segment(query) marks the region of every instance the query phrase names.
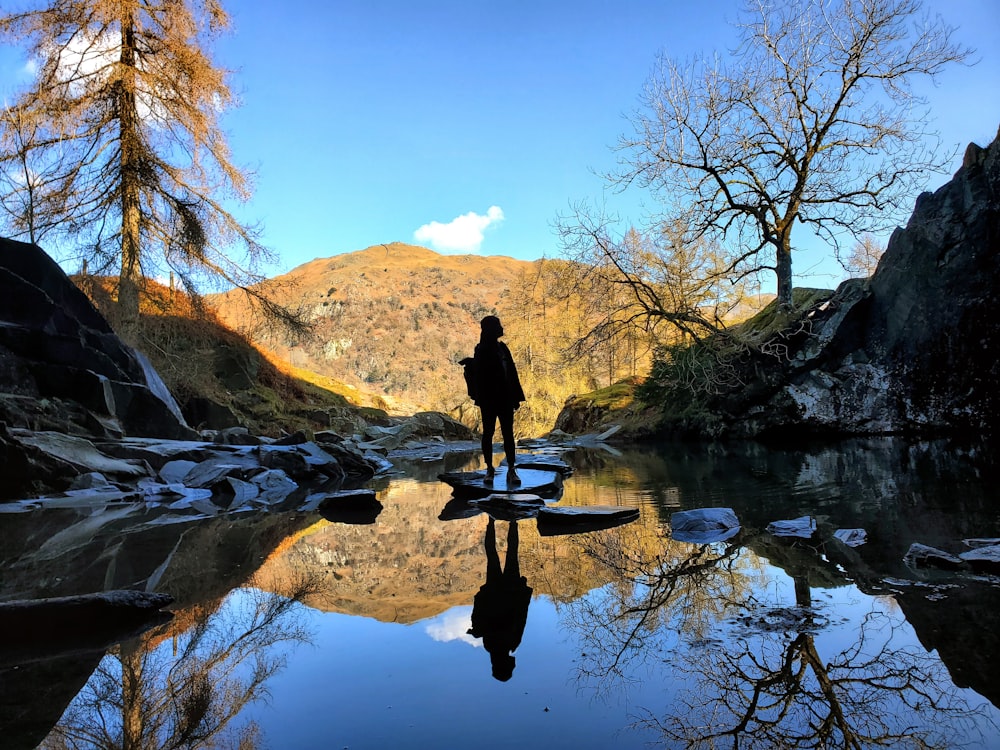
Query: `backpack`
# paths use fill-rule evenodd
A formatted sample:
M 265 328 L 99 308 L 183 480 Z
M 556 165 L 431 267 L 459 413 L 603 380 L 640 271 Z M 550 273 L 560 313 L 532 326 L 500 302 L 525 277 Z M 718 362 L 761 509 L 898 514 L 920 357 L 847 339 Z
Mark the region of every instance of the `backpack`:
M 459 361 L 459 364 L 463 366 L 463 374 L 466 384 L 468 396 L 474 401 L 478 398 L 478 374 L 474 357 L 467 357 Z

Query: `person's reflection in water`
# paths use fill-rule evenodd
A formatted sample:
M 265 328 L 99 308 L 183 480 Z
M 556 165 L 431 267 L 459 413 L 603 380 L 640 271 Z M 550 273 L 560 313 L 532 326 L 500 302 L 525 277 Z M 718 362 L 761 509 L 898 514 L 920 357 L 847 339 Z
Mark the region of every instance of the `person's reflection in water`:
M 526 623 L 532 590 L 527 584 L 527 579 L 520 575 L 518 559 L 518 532 L 516 520 L 509 523 L 505 564 L 502 569 L 496 545 L 495 521 L 491 516 L 487 526 L 485 538 L 485 548 L 487 559 L 487 572 L 486 581 L 475 597 L 471 620 L 472 626 L 468 633 L 483 640 L 483 645 L 490 655 L 493 675 L 497 680 L 508 681 L 512 675 L 515 664 L 513 653 L 520 643 Z

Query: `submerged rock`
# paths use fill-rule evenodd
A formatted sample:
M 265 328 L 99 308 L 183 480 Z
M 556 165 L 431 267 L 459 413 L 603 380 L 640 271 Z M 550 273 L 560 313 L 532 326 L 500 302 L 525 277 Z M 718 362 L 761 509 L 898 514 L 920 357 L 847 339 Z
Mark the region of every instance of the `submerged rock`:
M 864 529 L 858 528 L 853 529 L 838 529 L 834 531 L 833 536 L 848 547 L 857 547 L 867 543 L 867 533 Z
M 778 537 L 791 537 L 807 539 L 811 538 L 816 532 L 817 526 L 815 519 L 810 516 L 804 516 L 796 519 L 776 521 L 769 524 L 766 528 L 767 532 Z
M 965 567 L 965 562 L 958 557 L 947 552 L 919 543 L 912 543 L 904 557 L 904 563 L 913 568 L 930 567 L 953 570 Z
M 383 509 L 382 505 L 377 499 L 375 492 L 365 489 L 355 489 L 323 494 L 320 498 L 312 498 L 311 503 L 316 502 L 318 510 L 325 519 L 333 522 L 358 525 L 372 524 Z
M 740 523 L 734 511 L 730 508 L 702 508 L 672 513 L 671 519 L 671 537 L 678 541 L 702 544 L 728 540 L 737 534 L 741 528 Z

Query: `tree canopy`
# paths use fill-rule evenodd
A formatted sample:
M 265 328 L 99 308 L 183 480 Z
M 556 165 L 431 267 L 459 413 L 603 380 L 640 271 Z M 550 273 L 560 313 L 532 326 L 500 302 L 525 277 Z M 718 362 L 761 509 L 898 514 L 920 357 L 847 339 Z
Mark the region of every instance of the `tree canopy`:
M 119 273 L 118 302 L 125 323 L 137 320 L 142 278 L 171 271 L 191 292 L 208 277 L 245 289 L 260 279 L 252 269 L 270 258 L 254 227 L 240 222 L 228 209 L 228 200 L 246 201 L 250 194 L 249 174 L 234 164 L 218 119 L 234 102 L 225 71 L 214 63 L 209 54 L 212 42 L 230 23 L 219 0 L 47 0 L 21 12 L 0 13 L 0 39 L 25 46 L 37 75 L 0 119 L 0 166 L 6 178 L 0 195 L 12 232 L 36 241 L 42 235 L 73 251 L 97 273 Z
M 949 63 L 964 61 L 971 52 L 951 42 L 952 29 L 940 19 L 927 16 L 918 0 L 748 0 L 739 23 L 739 43 L 729 56 L 705 56 L 684 62 L 661 56 L 642 94 L 641 104 L 632 119 L 635 132 L 620 139 L 620 169 L 610 177 L 617 186 L 637 185 L 656 194 L 666 215 L 687 216 L 693 235 L 715 237 L 729 252 L 729 273 L 735 278 L 769 269 L 775 273 L 780 304 L 791 304 L 793 229 L 806 224 L 837 252 L 839 242 L 893 225 L 931 173 L 945 165 L 911 83 L 919 77 L 934 77 Z

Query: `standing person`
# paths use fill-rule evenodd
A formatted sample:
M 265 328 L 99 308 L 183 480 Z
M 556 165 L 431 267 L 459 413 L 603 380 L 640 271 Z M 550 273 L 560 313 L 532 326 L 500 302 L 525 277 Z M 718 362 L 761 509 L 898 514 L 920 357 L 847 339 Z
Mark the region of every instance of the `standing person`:
M 475 349 L 474 356 L 477 390 L 475 401 L 481 412 L 482 422 L 482 453 L 486 464 L 487 480 L 492 480 L 495 475 L 493 463 L 493 439 L 497 421 L 499 421 L 508 468 L 507 483 L 520 481 L 515 470 L 516 448 L 513 427 L 514 412 L 525 399 L 524 394 L 510 350 L 500 339 L 505 333 L 498 317 L 490 315 L 481 320 L 481 338 Z

